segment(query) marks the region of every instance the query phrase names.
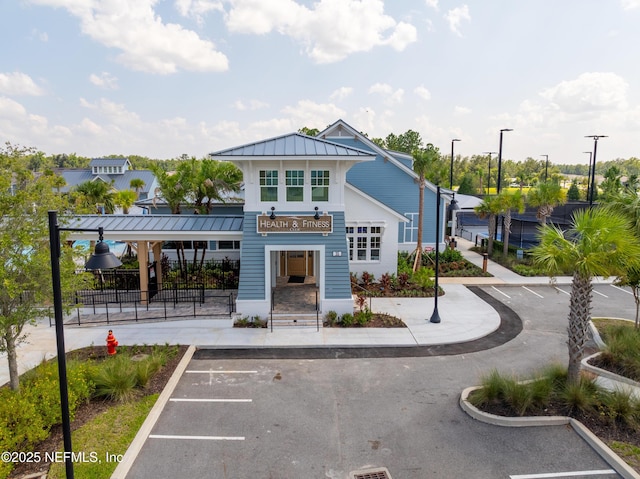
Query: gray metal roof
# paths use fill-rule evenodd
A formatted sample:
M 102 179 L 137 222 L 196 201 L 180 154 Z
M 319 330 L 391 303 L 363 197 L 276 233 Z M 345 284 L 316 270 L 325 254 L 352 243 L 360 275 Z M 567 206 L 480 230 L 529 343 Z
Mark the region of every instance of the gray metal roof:
M 155 177 L 152 171 L 148 170 L 127 170 L 122 174 L 106 175 L 108 174 L 93 175 L 90 169 L 62 169 L 57 172 L 65 179 L 66 185 L 61 188 L 61 192 L 68 192 L 72 188 L 87 181 L 93 181 L 98 175 L 104 181 L 109 183 L 113 180 L 113 186 L 118 191 L 130 189 L 130 181 L 135 178 L 143 179 L 144 183 L 141 193 L 149 194 L 155 183 Z
M 105 239 L 125 240 L 138 239 L 160 240 L 171 239 L 184 239 L 188 237 L 206 237 L 210 239 L 217 235 L 238 234 L 242 232 L 243 216 L 189 215 L 81 215 L 60 220 L 61 229 L 68 228 L 96 230 L 102 226 Z M 97 239 L 96 232 L 70 232 L 73 238 Z
M 127 163 L 130 163 L 127 158 L 121 157 L 123 158 L 95 158 L 90 161 L 90 167 L 97 166 L 123 166 Z
M 358 157 L 371 157 L 376 156 L 370 152 L 342 145 L 325 140 L 297 133 L 294 133 L 282 136 L 232 148 L 216 152 L 210 154 L 210 156 L 262 157 L 285 156 L 301 157 L 305 156 Z

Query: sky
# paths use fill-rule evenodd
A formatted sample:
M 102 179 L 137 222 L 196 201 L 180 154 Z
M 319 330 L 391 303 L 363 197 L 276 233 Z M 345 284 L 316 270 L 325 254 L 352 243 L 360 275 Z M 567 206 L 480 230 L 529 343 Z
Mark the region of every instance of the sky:
M 48 155 L 64 153 L 92 157 L 115 154 L 167 159 L 187 155 L 202 158 L 208 153 L 297 131 L 303 127 L 323 129 L 340 118 L 373 139 L 413 130 L 448 155 L 455 137 L 455 155 L 469 156 L 499 149 L 500 129 L 514 129 L 503 133 L 502 159 L 548 158 L 551 163 L 587 163 L 595 142 L 587 135 L 608 135 L 597 142 L 597 161 L 640 156 L 640 0 L 49 0 L 0 0 L 0 141 L 17 146 L 34 147 Z

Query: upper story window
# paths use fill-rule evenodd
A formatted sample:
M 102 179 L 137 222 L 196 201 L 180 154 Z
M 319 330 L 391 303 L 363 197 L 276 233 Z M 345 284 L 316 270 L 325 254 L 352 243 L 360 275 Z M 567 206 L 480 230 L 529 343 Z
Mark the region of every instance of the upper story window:
M 303 201 L 304 197 L 303 191 L 304 191 L 304 170 L 286 170 L 286 200 L 292 202 L 299 202 Z
M 329 201 L 329 170 L 311 170 L 311 191 L 312 201 Z
M 278 201 L 278 170 L 260 170 L 260 201 Z

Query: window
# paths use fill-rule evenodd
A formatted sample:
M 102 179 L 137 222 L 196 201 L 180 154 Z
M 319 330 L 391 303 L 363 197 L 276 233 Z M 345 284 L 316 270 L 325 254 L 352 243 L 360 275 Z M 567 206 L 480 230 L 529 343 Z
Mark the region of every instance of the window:
M 312 201 L 329 201 L 329 170 L 311 170 L 311 181 Z
M 278 201 L 278 170 L 260 170 L 260 201 Z
M 418 212 L 415 213 L 405 213 L 405 217 L 409 218 L 410 222 L 404 224 L 404 229 L 403 242 L 406 243 L 417 242 L 418 224 Z
M 240 241 L 238 240 L 220 240 L 222 241 L 218 241 L 218 249 L 221 250 L 239 250 L 240 248 Z
M 380 261 L 381 247 L 381 241 L 382 227 L 378 226 L 347 226 L 346 231 L 347 235 L 350 261 Z
M 292 202 L 299 202 L 303 201 L 304 177 L 304 170 L 286 170 L 286 200 Z
M 186 250 L 200 249 L 198 250 L 207 249 L 208 245 L 206 241 L 182 241 L 182 247 Z M 173 249 L 178 249 L 179 243 L 178 241 L 165 241 L 162 246 L 162 249 L 172 250 Z

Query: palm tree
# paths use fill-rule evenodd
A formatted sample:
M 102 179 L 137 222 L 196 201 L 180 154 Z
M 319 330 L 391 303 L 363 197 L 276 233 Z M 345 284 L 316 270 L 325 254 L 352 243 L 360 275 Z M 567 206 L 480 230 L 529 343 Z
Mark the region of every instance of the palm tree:
M 555 207 L 566 203 L 566 193 L 557 182 L 549 181 L 547 182 L 538 183 L 536 187 L 530 190 L 527 196 L 527 201 L 529 205 L 538 208 L 536 216 L 543 226 L 545 225 L 548 217 L 550 217 Z
M 135 202 L 137 196 L 135 192 L 130 190 L 120 190 L 115 195 L 115 204 L 121 206 L 124 214 L 129 214 L 129 210 Z
M 489 236 L 488 241 L 487 252 L 490 256 L 493 251 L 493 246 L 495 235 L 497 217 L 502 211 L 501 199 L 497 196 L 490 196 L 486 195 L 483 202 L 474 209 L 476 213 L 481 219 L 488 218 L 488 232 Z
M 509 239 L 511 228 L 512 219 L 511 215 L 513 210 L 523 213 L 525 208 L 524 199 L 520 191 L 513 193 L 506 191 L 502 191 L 498 198 L 501 205 L 502 213 L 504 214 L 503 225 L 504 229 L 503 248 L 503 254 L 505 257 L 508 253 Z
M 413 170 L 418 175 L 419 195 L 417 244 L 414 252 L 415 258 L 413 268 L 414 272 L 420 268 L 422 260 L 423 247 L 422 249 L 423 229 L 424 207 L 424 192 L 426 185 L 426 175 L 430 168 L 439 157 L 439 151 L 434 145 L 429 143 L 424 149 L 418 149 L 413 152 L 414 161 L 413 162 Z
M 144 180 L 143 180 L 139 178 L 132 178 L 130 181 L 130 188 L 134 189 L 134 190 L 136 194 L 136 199 L 138 198 L 142 189 L 144 188 L 145 184 Z
M 640 243 L 634 234 L 627 217 L 608 208 L 595 208 L 575 212 L 570 229 L 565 232 L 553 225 L 544 225 L 539 232 L 540 244 L 533 249 L 534 262 L 551 276 L 567 271 L 573 271 L 570 298 L 570 307 L 568 319 L 568 351 L 569 355 L 568 376 L 570 382 L 577 383 L 579 379 L 580 365 L 588 338 L 588 325 L 590 318 L 592 295 L 592 277 L 597 276 L 623 275 L 628 267 L 640 264 Z
M 82 208 L 86 208 L 94 212 L 99 214 L 103 213 L 102 207 L 105 213 L 112 214 L 115 208 L 114 199 L 114 193 L 112 183 L 107 183 L 98 179 L 97 180 L 87 181 L 76 186 L 75 192 L 78 196 L 76 202 Z

